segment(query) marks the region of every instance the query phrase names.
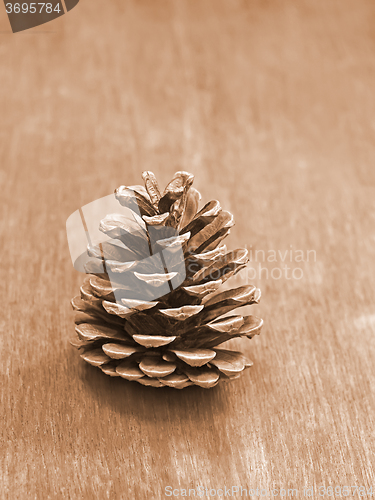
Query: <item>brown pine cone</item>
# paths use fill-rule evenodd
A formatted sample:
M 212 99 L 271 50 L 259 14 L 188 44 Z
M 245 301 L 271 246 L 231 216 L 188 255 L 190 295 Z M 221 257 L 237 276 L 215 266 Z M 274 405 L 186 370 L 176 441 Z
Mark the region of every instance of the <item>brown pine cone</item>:
M 180 389 L 194 384 L 206 388 L 214 387 L 218 382 L 239 377 L 243 370 L 252 364 L 242 353 L 216 347 L 224 342 L 235 337 L 245 336 L 251 338 L 260 332 L 263 321 L 255 316 L 226 315 L 231 311 L 239 307 L 260 302 L 260 290 L 253 286 L 244 286 L 220 292 L 220 287 L 226 280 L 245 267 L 248 260 L 246 249 L 228 252 L 222 241 L 228 234 L 234 223 L 232 215 L 221 208 L 218 201 L 210 201 L 197 213 L 200 193 L 192 187 L 193 175 L 186 172 L 177 172 L 161 195 L 153 172 L 143 172 L 146 190 L 142 186 L 120 187 L 114 192 L 119 205 L 119 214 L 109 214 L 97 224 L 108 240 L 98 245 L 89 245 L 87 253 L 90 258 L 84 266 L 88 275 L 81 288 L 81 294 L 72 300 L 73 308 L 77 311 L 75 320 L 78 339 L 71 343 L 82 351 L 81 358 L 111 376 L 118 376 L 154 387 L 168 386 Z M 122 214 L 123 207 L 127 215 Z

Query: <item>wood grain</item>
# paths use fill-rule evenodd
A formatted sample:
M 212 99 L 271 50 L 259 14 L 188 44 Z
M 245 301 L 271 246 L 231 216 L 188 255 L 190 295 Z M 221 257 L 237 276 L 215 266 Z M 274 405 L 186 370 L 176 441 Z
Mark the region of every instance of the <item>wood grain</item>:
M 12 35 L 4 10 L 0 5 L 0 145 L 1 317 L 2 499 L 136 499 L 165 498 L 165 486 L 188 487 L 298 488 L 301 499 L 303 487 L 359 485 L 375 487 L 374 463 L 375 311 L 375 172 L 375 68 L 374 3 L 370 0 L 250 0 L 111 0 L 82 1 L 69 14 L 27 33 Z M 147 388 L 104 376 L 100 371 L 85 364 L 69 344 L 74 329 L 69 300 L 76 294 L 83 278 L 71 265 L 65 233 L 65 219 L 79 207 L 109 193 L 122 184 L 139 184 L 142 170 L 154 170 L 164 185 L 179 167 L 193 172 L 205 200 L 216 198 L 235 215 L 236 224 L 228 240 L 229 247 L 245 246 L 253 252 L 254 284 L 262 288 L 263 298 L 255 312 L 266 320 L 261 337 L 239 344 L 255 364 L 239 381 L 210 390 L 189 388 L 182 391 Z M 272 279 L 285 264 L 304 273 L 300 279 Z M 263 262 L 261 251 L 292 252 L 293 257 Z M 296 262 L 296 250 L 304 251 L 304 262 Z

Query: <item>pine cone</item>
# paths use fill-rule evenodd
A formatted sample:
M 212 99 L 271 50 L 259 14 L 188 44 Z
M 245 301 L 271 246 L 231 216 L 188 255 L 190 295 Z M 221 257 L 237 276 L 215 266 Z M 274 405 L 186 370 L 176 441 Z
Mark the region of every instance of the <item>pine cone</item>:
M 111 376 L 119 376 L 149 386 L 183 388 L 193 384 L 206 388 L 214 387 L 218 382 L 239 377 L 243 370 L 253 364 L 242 353 L 216 347 L 224 342 L 235 337 L 245 336 L 250 338 L 261 332 L 262 320 L 254 316 L 226 315 L 238 307 L 260 302 L 260 290 L 253 286 L 246 286 L 220 291 L 221 285 L 245 266 L 248 260 L 247 250 L 243 249 L 228 252 L 222 241 L 228 234 L 234 223 L 232 215 L 221 208 L 218 201 L 211 201 L 197 212 L 200 195 L 192 186 L 193 174 L 178 171 L 161 195 L 153 172 L 143 172 L 146 190 L 142 186 L 120 187 L 114 193 L 120 206 L 132 209 L 132 218 L 118 214 L 108 215 L 100 221 L 100 230 L 109 238 L 103 244 L 89 246 L 87 252 L 90 258 L 84 266 L 88 275 L 81 288 L 81 294 L 72 300 L 73 308 L 77 311 L 75 320 L 78 339 L 71 343 L 82 351 L 81 358 Z M 162 256 L 163 272 L 155 272 L 149 256 Z

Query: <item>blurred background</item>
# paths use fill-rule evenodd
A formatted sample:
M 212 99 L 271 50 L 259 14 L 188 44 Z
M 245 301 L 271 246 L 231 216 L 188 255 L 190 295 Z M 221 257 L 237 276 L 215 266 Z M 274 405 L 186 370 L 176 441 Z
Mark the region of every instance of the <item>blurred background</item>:
M 0 282 L 2 349 L 2 438 L 7 444 L 3 464 L 3 498 L 151 498 L 163 498 L 165 485 L 179 488 L 203 485 L 214 488 L 235 485 L 264 488 L 372 485 L 373 481 L 374 374 L 375 190 L 375 3 L 370 0 L 82 0 L 68 14 L 34 29 L 12 34 L 4 7 L 0 6 L 0 242 L 3 255 Z M 255 363 L 240 381 L 208 391 L 196 387 L 178 391 L 140 387 L 107 377 L 82 362 L 69 343 L 75 331 L 69 301 L 77 293 L 83 277 L 72 268 L 66 239 L 65 220 L 78 208 L 112 192 L 119 185 L 141 184 L 141 171 L 153 170 L 163 187 L 180 168 L 192 172 L 204 202 L 216 198 L 237 220 L 226 245 L 262 251 L 250 265 L 252 282 L 263 290 L 262 303 L 252 311 L 266 320 L 262 335 L 240 346 Z M 303 270 L 290 279 L 272 270 L 286 265 Z M 260 275 L 258 264 L 269 271 Z M 274 250 L 277 261 L 267 259 Z

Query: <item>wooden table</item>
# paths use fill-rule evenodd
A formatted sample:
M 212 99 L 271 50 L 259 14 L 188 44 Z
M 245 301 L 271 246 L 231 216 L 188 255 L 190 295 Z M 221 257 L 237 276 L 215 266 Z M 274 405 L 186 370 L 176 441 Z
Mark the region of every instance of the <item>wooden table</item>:
M 254 497 L 273 498 L 270 488 L 298 489 L 293 498 L 304 498 L 303 488 L 316 488 L 311 497 L 320 498 L 318 487 L 375 486 L 374 464 L 375 308 L 375 120 L 375 4 L 370 0 L 128 0 L 83 0 L 69 14 L 30 31 L 12 35 L 4 9 L 0 6 L 0 74 L 1 296 L 2 452 L 2 499 L 167 499 L 167 486 L 180 490 L 200 486 L 216 489 L 235 486 L 258 490 Z M 108 377 L 83 362 L 69 343 L 75 329 L 69 299 L 77 293 L 83 276 L 73 269 L 66 240 L 65 221 L 79 207 L 111 192 L 121 184 L 139 184 L 142 170 L 154 170 L 164 186 L 176 169 L 192 171 L 204 200 L 216 198 L 235 215 L 236 223 L 227 242 L 230 248 L 247 246 L 252 253 L 248 274 L 241 274 L 237 283 L 250 281 L 262 289 L 262 302 L 252 310 L 266 320 L 261 336 L 236 343 L 255 363 L 238 381 L 209 390 L 192 387 L 182 391 L 150 388 Z

